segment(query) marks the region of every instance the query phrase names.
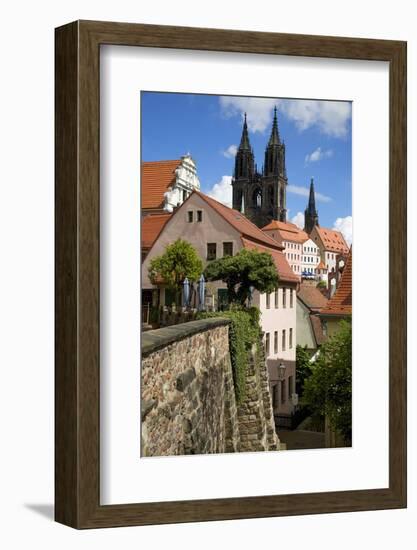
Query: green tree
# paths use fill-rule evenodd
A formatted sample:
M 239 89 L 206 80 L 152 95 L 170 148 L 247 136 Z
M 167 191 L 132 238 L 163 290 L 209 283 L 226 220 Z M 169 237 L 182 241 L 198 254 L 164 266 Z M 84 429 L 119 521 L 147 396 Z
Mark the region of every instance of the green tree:
M 227 284 L 228 298 L 230 303 L 236 302 L 244 305 L 250 293 L 250 287 L 252 286 L 261 293 L 274 291 L 278 286 L 279 278 L 272 256 L 268 253 L 251 250 L 243 249 L 234 256 L 228 256 L 212 261 L 206 266 L 205 273 L 206 279 L 210 281 L 221 280 Z
M 304 347 L 297 345 L 296 350 L 296 380 L 297 392 L 301 398 L 302 395 L 305 381 L 312 373 L 310 360 L 310 356 L 307 350 L 306 346 Z
M 326 416 L 332 429 L 340 433 L 347 444 L 351 444 L 352 432 L 351 424 L 352 420 L 352 338 L 351 321 L 340 321 L 340 330 L 327 341 L 320 349 L 320 353 L 316 361 L 312 365 L 312 374 L 306 380 L 304 385 L 303 402 L 316 416 Z
M 151 282 L 155 285 L 162 280 L 165 285 L 170 289 L 175 290 L 179 290 L 184 279 L 188 278 L 190 282 L 198 280 L 203 270 L 203 263 L 197 252 L 189 242 L 178 238 L 175 242 L 167 246 L 163 254 L 152 259 L 149 266 L 148 271 Z

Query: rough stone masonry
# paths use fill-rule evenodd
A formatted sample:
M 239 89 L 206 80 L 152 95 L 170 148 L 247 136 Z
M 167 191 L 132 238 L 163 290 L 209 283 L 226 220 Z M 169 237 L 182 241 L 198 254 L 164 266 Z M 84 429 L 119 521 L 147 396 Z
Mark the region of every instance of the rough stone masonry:
M 229 349 L 229 319 L 209 318 L 146 332 L 142 336 L 141 403 L 141 456 L 150 456 L 279 450 L 279 441 L 275 431 L 267 371 L 263 354 L 253 347 L 247 373 L 247 385 L 246 398 L 238 408 L 236 403 L 232 368 Z

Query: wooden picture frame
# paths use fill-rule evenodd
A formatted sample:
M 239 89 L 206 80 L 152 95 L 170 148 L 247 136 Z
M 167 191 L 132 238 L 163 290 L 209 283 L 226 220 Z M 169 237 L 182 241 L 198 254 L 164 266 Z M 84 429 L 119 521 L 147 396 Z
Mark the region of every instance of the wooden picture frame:
M 55 478 L 56 484 L 55 517 L 57 521 L 75 528 L 91 528 L 249 518 L 399 508 L 406 505 L 406 42 L 331 37 L 86 21 L 77 21 L 56 29 L 56 325 Z M 389 488 L 316 493 L 115 505 L 100 505 L 99 490 L 100 485 L 99 450 L 100 441 L 99 268 L 99 64 L 100 46 L 104 44 L 330 58 L 389 61 L 389 144 L 390 164 L 389 168 L 390 240 L 396 244 L 389 247 L 389 483 Z

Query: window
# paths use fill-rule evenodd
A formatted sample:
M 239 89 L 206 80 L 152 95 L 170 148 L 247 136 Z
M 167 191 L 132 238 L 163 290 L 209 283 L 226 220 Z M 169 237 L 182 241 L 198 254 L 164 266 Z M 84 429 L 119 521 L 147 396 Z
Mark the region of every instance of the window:
M 282 305 L 283 303 L 283 308 L 286 308 L 286 290 L 284 287 L 283 292 L 283 298 Z
M 223 256 L 233 256 L 233 242 L 224 242 L 223 245 Z
M 216 247 L 217 249 L 216 243 L 207 243 L 207 260 L 212 260 L 216 259 Z
M 293 328 L 290 328 L 289 331 L 289 348 L 292 349 L 293 347 Z
M 278 289 L 276 289 L 274 293 L 275 304 L 275 308 L 278 308 L 279 307 L 278 294 Z
M 187 198 L 187 192 L 188 191 L 184 190 L 182 192 L 183 198 L 183 200 L 184 202 Z
M 266 293 L 266 308 L 269 309 L 270 307 L 270 293 Z
M 293 308 L 294 307 L 293 300 L 293 289 L 291 289 L 290 292 L 290 308 Z
M 266 333 L 265 347 L 266 357 L 269 357 L 270 351 L 270 333 Z
M 202 222 L 202 212 L 201 210 L 197 210 L 197 222 Z
M 278 352 L 278 331 L 275 331 L 274 334 L 274 353 L 277 354 Z
M 192 223 L 193 221 L 193 211 L 188 211 L 188 223 Z
M 282 332 L 282 351 L 285 351 L 286 349 L 286 332 L 285 328 Z

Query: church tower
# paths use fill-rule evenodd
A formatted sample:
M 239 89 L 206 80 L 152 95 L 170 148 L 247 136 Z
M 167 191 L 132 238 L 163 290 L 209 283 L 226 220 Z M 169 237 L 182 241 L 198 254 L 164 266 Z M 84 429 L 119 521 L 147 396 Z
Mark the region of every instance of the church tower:
M 246 194 L 248 185 L 252 182 L 255 174 L 254 155 L 249 139 L 247 123 L 247 117 L 245 112 L 241 139 L 239 147 L 236 154 L 235 161 L 234 176 L 232 180 L 233 192 L 233 208 L 243 212 L 244 205 L 246 202 Z
M 285 143 L 281 141 L 279 133 L 277 114 L 277 110 L 275 106 L 274 111 L 274 115 L 271 133 L 269 141 L 265 151 L 264 164 L 262 180 L 264 193 L 268 208 L 268 215 L 270 218 L 267 223 L 273 220 L 286 221 L 286 191 L 287 181 L 285 157 Z
M 319 222 L 318 213 L 316 209 L 315 202 L 314 180 L 311 178 L 309 197 L 308 205 L 305 211 L 305 216 L 304 231 L 309 235 L 315 226 L 319 226 Z
M 234 176 L 232 180 L 233 194 L 233 208 L 243 213 L 259 227 L 263 227 L 273 220 L 286 221 L 286 192 L 287 180 L 285 162 L 285 145 L 280 139 L 276 107 L 275 109 L 271 133 L 265 152 L 265 161 L 262 173 L 257 172 L 253 151 L 249 141 L 246 112 L 244 122 L 240 144 L 236 154 Z

